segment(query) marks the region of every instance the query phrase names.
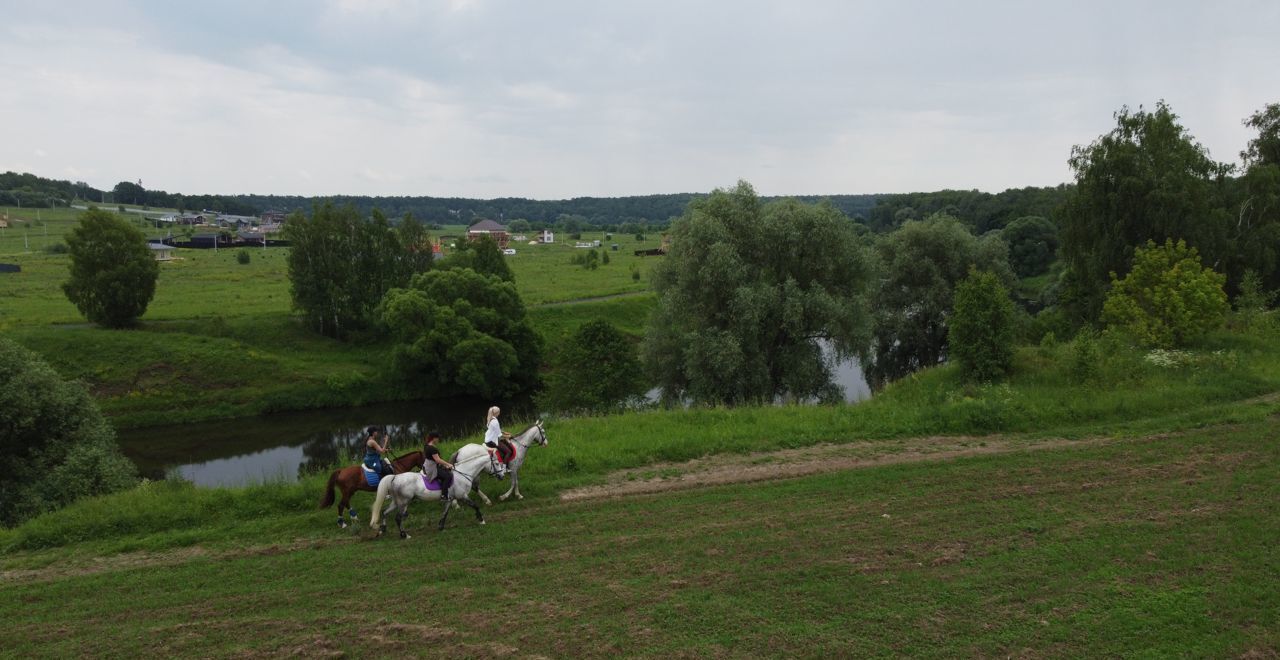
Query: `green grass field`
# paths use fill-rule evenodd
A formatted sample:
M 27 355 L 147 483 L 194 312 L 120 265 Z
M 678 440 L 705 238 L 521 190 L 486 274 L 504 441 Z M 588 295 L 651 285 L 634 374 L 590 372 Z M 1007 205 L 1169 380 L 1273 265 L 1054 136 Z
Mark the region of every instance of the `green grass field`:
M 1275 544 L 1280 457 L 1273 418 L 1195 431 L 943 461 L 927 461 L 661 495 L 564 503 L 548 496 L 489 508 L 486 527 L 462 514 L 442 534 L 428 528 L 435 511 L 419 502 L 410 526 L 415 538 L 371 540 L 329 528 L 329 512 L 281 516 L 264 490 L 227 492 L 222 501 L 242 516 L 241 532 L 198 547 L 102 557 L 85 548 L 6 555 L 0 591 L 0 645 L 18 657 L 117 656 L 145 653 L 170 656 L 438 654 L 445 648 L 464 657 L 743 656 L 791 657 L 1122 656 L 1269 657 L 1280 647 L 1280 545 Z M 191 504 L 183 490 L 162 493 L 178 510 Z M 256 494 L 261 511 L 248 510 Z
M 249 264 L 238 264 L 235 250 L 179 250 L 177 260 L 162 264 L 156 295 L 136 330 L 118 331 L 90 327 L 60 290 L 70 264 L 67 255 L 46 253 L 43 246 L 56 243 L 78 222 L 79 210 L 41 209 L 39 222 L 32 216 L 23 226 L 0 231 L 0 259 L 22 266 L 21 272 L 0 274 L 0 331 L 46 357 L 64 376 L 84 379 L 119 428 L 248 415 L 284 410 L 354 405 L 409 397 L 397 383 L 387 381 L 389 347 L 380 342 L 333 342 L 306 331 L 292 312 L 286 266 L 287 248 L 251 249 Z M 632 236 L 615 235 L 611 242 L 600 232 L 584 234 L 582 241 L 601 240 L 611 262 L 590 271 L 569 262 L 582 251 L 570 240 L 547 245 L 512 244 L 518 253 L 508 258 L 535 326 L 551 348 L 583 322 L 603 317 L 638 339 L 654 299 L 647 294 L 649 270 L 658 258 L 635 257 L 634 249 L 659 245 L 657 236 L 641 243 Z M 31 251 L 22 251 L 22 235 L 40 230 L 41 242 L 31 241 Z M 28 218 L 33 210 L 2 209 L 13 218 Z M 446 236 L 461 234 L 463 227 L 449 226 L 438 232 Z

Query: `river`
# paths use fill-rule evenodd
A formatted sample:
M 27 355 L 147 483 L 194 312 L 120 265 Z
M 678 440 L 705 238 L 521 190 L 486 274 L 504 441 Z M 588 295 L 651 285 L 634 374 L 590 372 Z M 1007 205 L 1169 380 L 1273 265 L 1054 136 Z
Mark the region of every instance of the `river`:
M 141 475 L 150 479 L 181 478 L 200 486 L 237 486 L 268 481 L 294 481 L 301 475 L 326 470 L 337 464 L 354 464 L 361 453 L 365 427 L 372 425 L 385 426 L 390 434 L 392 450 L 398 453 L 418 448 L 427 432 L 437 429 L 446 443 L 464 440 L 476 442 L 482 439 L 487 402 L 472 400 L 435 400 L 431 401 L 396 402 L 349 408 L 302 411 L 181 425 L 124 430 L 117 434 L 122 451 L 137 465 Z M 848 360 L 836 366 L 836 380 L 845 390 L 845 400 L 851 403 L 869 398 L 871 394 L 857 360 Z M 527 419 L 537 413 L 529 403 L 504 406 L 504 419 Z

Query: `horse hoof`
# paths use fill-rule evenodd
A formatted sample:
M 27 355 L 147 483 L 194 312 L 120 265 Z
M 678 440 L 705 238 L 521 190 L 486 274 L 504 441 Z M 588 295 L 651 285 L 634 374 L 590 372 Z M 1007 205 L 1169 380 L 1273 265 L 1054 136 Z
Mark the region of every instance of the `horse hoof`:
M 487 521 L 481 520 L 479 522 L 480 525 L 485 525 Z
M 516 497 L 519 500 L 523 500 L 523 496 L 519 494 L 517 494 Z
M 400 534 L 400 538 L 403 539 L 407 539 L 411 537 L 405 532 L 401 531 Z

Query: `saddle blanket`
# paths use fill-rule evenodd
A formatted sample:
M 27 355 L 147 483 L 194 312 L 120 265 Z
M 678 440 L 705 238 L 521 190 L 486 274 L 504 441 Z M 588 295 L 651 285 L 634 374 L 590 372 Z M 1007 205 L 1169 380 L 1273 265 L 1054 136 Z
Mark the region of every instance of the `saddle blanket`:
M 437 491 L 441 490 L 440 484 L 438 480 L 434 479 L 428 479 L 424 474 L 422 478 L 424 486 L 427 490 L 432 491 Z
M 381 479 L 381 475 L 375 471 L 362 464 L 360 465 L 368 486 L 375 488 L 377 487 Z

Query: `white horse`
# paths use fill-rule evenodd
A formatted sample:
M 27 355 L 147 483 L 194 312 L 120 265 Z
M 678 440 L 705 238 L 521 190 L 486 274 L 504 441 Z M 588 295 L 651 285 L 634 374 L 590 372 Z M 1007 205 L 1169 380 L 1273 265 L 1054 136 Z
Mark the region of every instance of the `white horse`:
M 544 430 L 542 421 L 538 420 L 535 424 L 519 434 L 513 437 L 510 441 L 516 451 L 513 459 L 507 463 L 507 469 L 511 478 L 511 485 L 507 492 L 498 497 L 500 501 L 504 501 L 513 494 L 518 499 L 524 499 L 519 490 L 518 473 L 530 448 L 535 444 L 545 447 L 549 444 Z M 473 487 L 486 506 L 491 505 L 491 500 L 479 489 L 479 484 L 475 483 Z
M 441 490 L 430 490 L 427 486 L 427 477 L 422 473 L 408 472 L 382 478 L 379 484 L 371 515 L 370 527 L 378 529 L 378 537 L 386 531 L 382 508 L 384 500 L 390 494 L 397 510 L 396 520 L 401 539 L 410 538 L 403 528 L 403 522 L 407 515 L 407 508 L 414 499 L 441 500 Z M 501 480 L 506 475 L 506 466 L 492 458 L 484 445 L 468 444 L 461 448 L 454 458 L 453 482 L 449 490 L 450 497 L 455 501 L 460 501 L 474 509 L 480 524 L 485 524 L 480 508 L 467 497 L 479 472 L 483 469 Z M 450 510 L 447 500 L 439 524 L 439 529 L 443 530 Z

